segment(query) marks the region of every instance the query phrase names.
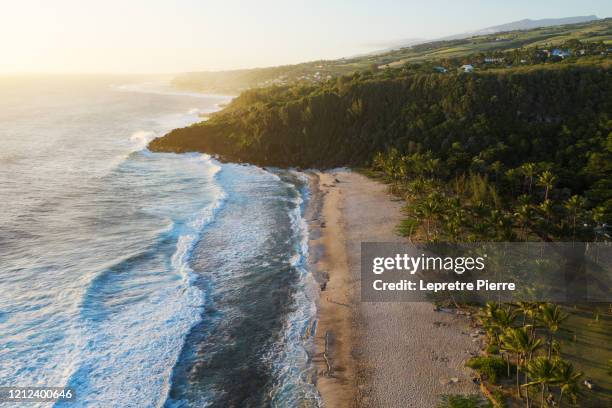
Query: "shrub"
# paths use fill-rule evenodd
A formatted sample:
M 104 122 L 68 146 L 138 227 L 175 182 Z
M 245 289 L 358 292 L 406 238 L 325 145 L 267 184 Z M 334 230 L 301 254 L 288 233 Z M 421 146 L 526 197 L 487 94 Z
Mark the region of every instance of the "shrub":
M 440 401 L 437 406 L 437 408 L 484 408 L 490 406 L 488 402 L 484 400 L 481 396 L 474 394 L 470 395 L 442 395 Z
M 487 356 L 483 357 L 474 357 L 467 361 L 466 365 L 469 367 L 478 371 L 481 376 L 486 376 L 487 379 L 493 383 L 496 383 L 498 378 L 505 375 L 507 371 L 507 366 L 505 361 L 501 357 L 497 356 Z
M 404 218 L 397 227 L 396 229 L 397 233 L 401 236 L 406 237 L 410 236 L 415 232 L 419 225 L 418 221 L 412 218 Z
M 489 354 L 499 354 L 499 347 L 495 344 L 491 344 L 486 348 L 486 352 Z
M 497 406 L 502 407 L 506 407 L 506 399 L 505 395 L 499 390 L 497 389 L 492 392 L 492 396 Z

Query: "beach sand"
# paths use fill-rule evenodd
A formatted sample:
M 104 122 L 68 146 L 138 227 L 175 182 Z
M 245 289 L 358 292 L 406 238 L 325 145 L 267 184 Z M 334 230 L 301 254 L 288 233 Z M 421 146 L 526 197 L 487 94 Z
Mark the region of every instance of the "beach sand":
M 400 219 L 402 203 L 388 194 L 386 186 L 357 173 L 345 170 L 316 173 L 313 199 L 317 215 L 310 219 L 312 264 L 322 286 L 319 304 L 319 320 L 315 338 L 317 373 L 317 385 L 326 407 L 435 407 L 441 394 L 478 393 L 478 387 L 472 383 L 470 370 L 464 367 L 465 360 L 479 351 L 478 342 L 471 338 L 467 318 L 450 313 L 436 312 L 431 303 L 360 303 L 360 245 L 362 241 L 406 242 L 393 232 Z

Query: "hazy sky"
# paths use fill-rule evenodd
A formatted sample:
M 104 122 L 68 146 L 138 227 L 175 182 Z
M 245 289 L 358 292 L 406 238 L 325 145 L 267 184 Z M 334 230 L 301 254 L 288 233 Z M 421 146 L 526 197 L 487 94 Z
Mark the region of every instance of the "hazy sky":
M 612 0 L 503 0 L 415 0 L 317 0 L 295 1 L 256 0 L 246 1 L 220 0 L 209 1 L 183 0 L 0 0 L 0 72 L 77 72 L 162 73 L 199 70 L 212 70 L 284 64 L 323 58 L 336 58 L 381 48 L 387 42 L 408 38 L 433 38 L 482 28 L 525 18 L 537 19 L 597 14 L 598 18 L 612 16 Z

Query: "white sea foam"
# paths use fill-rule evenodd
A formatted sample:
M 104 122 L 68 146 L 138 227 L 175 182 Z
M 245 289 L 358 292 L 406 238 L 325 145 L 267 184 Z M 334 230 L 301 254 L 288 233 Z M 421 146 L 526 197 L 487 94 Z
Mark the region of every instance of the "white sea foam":
M 189 259 L 194 248 L 205 226 L 214 220 L 215 214 L 222 206 L 226 198 L 226 194 L 218 184 L 212 184 L 217 174 L 222 170 L 218 164 L 214 164 L 208 155 L 200 156 L 208 163 L 208 169 L 209 179 L 215 190 L 214 194 L 215 198 L 212 204 L 206 207 L 195 217 L 187 224 L 187 228 L 178 239 L 176 251 L 172 257 L 172 264 L 175 271 L 181 274 L 186 285 L 186 290 L 195 293 L 191 293 L 186 297 L 195 303 L 188 305 L 194 308 L 203 306 L 204 302 L 204 294 L 194 284 L 196 277 L 189 265 Z M 180 341 L 181 346 L 177 348 L 172 366 L 171 364 L 169 374 L 176 362 L 188 331 L 183 331 Z M 171 377 L 169 375 L 164 383 L 164 397 L 163 402 L 160 406 L 167 400 L 171 385 Z M 197 312 L 195 318 L 190 327 L 200 321 L 199 314 Z
M 155 132 L 150 131 L 138 130 L 130 135 L 130 140 L 133 144 L 133 150 L 138 151 L 144 149 L 148 144 L 149 142 L 153 140 L 156 136 Z
M 2 269 L 0 273 L 0 355 L 12 364 L 0 364 L 0 385 L 76 386 L 78 402 L 64 405 L 69 407 L 158 406 L 163 404 L 170 386 L 171 374 L 188 332 L 200 319 L 204 294 L 194 284 L 189 262 L 193 247 L 223 202 L 223 192 L 214 180 L 220 167 L 207 156 L 147 153 L 147 141 L 174 128 L 201 120 L 199 113 L 214 109 L 218 98 L 162 98 L 152 95 L 128 95 L 110 90 L 107 80 L 83 88 L 79 82 L 51 81 L 41 83 L 1 103 L 0 116 L 15 138 L 4 140 L 3 150 L 30 160 L 14 160 L 0 192 L 12 198 L 0 216 L 0 225 L 11 226 L 3 232 Z M 32 101 L 37 101 L 37 121 L 32 122 Z M 8 106 L 18 106 L 17 114 L 6 116 Z M 90 101 L 105 101 L 104 109 Z M 0 402 L 0 408 L 14 405 Z
M 212 202 L 183 223 L 175 224 L 168 232 L 176 241 L 175 251 L 171 258 L 171 273 L 177 277 L 171 285 L 172 279 L 159 290 L 148 293 L 149 301 L 128 305 L 118 314 L 103 315 L 104 306 L 117 299 L 97 299 L 100 292 L 104 293 L 121 287 L 120 295 L 134 289 L 134 282 L 122 282 L 115 272 L 101 277 L 90 285 L 91 297 L 85 294 L 84 303 L 95 299 L 93 305 L 84 305 L 84 318 L 78 358 L 73 365 L 66 385 L 75 388 L 79 394 L 78 406 L 112 406 L 121 400 L 121 407 L 163 406 L 171 386 L 171 372 L 180 354 L 186 336 L 193 325 L 199 322 L 205 294 L 194 285 L 195 276 L 189 265 L 189 260 L 194 247 L 206 226 L 214 219 L 216 213 L 223 205 L 226 193 L 213 181 L 220 169 L 206 154 L 196 157 L 185 156 L 185 160 L 201 162 L 206 173 L 206 182 L 211 188 Z M 131 272 L 133 280 L 142 280 L 137 272 Z
M 214 192 L 215 199 L 213 203 L 205 208 L 195 217 L 190 221 L 180 235 L 177 244 L 177 249 L 172 258 L 172 264 L 175 270 L 182 274 L 187 282 L 193 281 L 193 275 L 188 263 L 189 257 L 205 225 L 211 222 L 214 218 L 215 213 L 222 205 L 226 197 L 224 191 L 215 183 Z M 212 183 L 217 173 L 222 169 L 219 165 L 213 164 L 209 155 L 201 155 L 209 165 L 208 173 Z
M 305 335 L 309 330 L 316 315 L 316 300 L 317 287 L 316 282 L 308 267 L 308 249 L 309 231 L 304 215 L 305 206 L 308 200 L 307 178 L 303 173 L 295 171 L 294 176 L 302 181 L 305 187 L 300 189 L 289 183 L 296 191 L 296 196 L 293 200 L 294 207 L 289 213 L 295 240 L 294 252 L 290 260 L 291 265 L 297 270 L 299 277 L 292 300 L 296 309 L 287 316 L 279 341 L 275 344 L 268 357 L 272 367 L 276 383 L 271 394 L 272 406 L 276 407 L 299 406 L 306 401 L 316 406 L 322 406 L 322 402 L 313 380 L 314 368 L 309 353 L 313 348 L 313 337 Z

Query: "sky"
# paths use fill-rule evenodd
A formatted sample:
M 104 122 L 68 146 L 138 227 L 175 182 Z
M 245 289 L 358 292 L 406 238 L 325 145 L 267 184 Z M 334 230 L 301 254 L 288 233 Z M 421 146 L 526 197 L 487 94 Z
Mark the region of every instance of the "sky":
M 344 57 L 379 49 L 397 40 L 413 38 L 433 38 L 465 32 L 522 19 L 556 18 L 594 14 L 601 18 L 612 16 L 612 1 L 608 0 L 462 0 L 413 1 L 409 0 L 254 0 L 246 1 L 224 0 L 0 0 L 0 73 L 167 73 L 259 67 Z

